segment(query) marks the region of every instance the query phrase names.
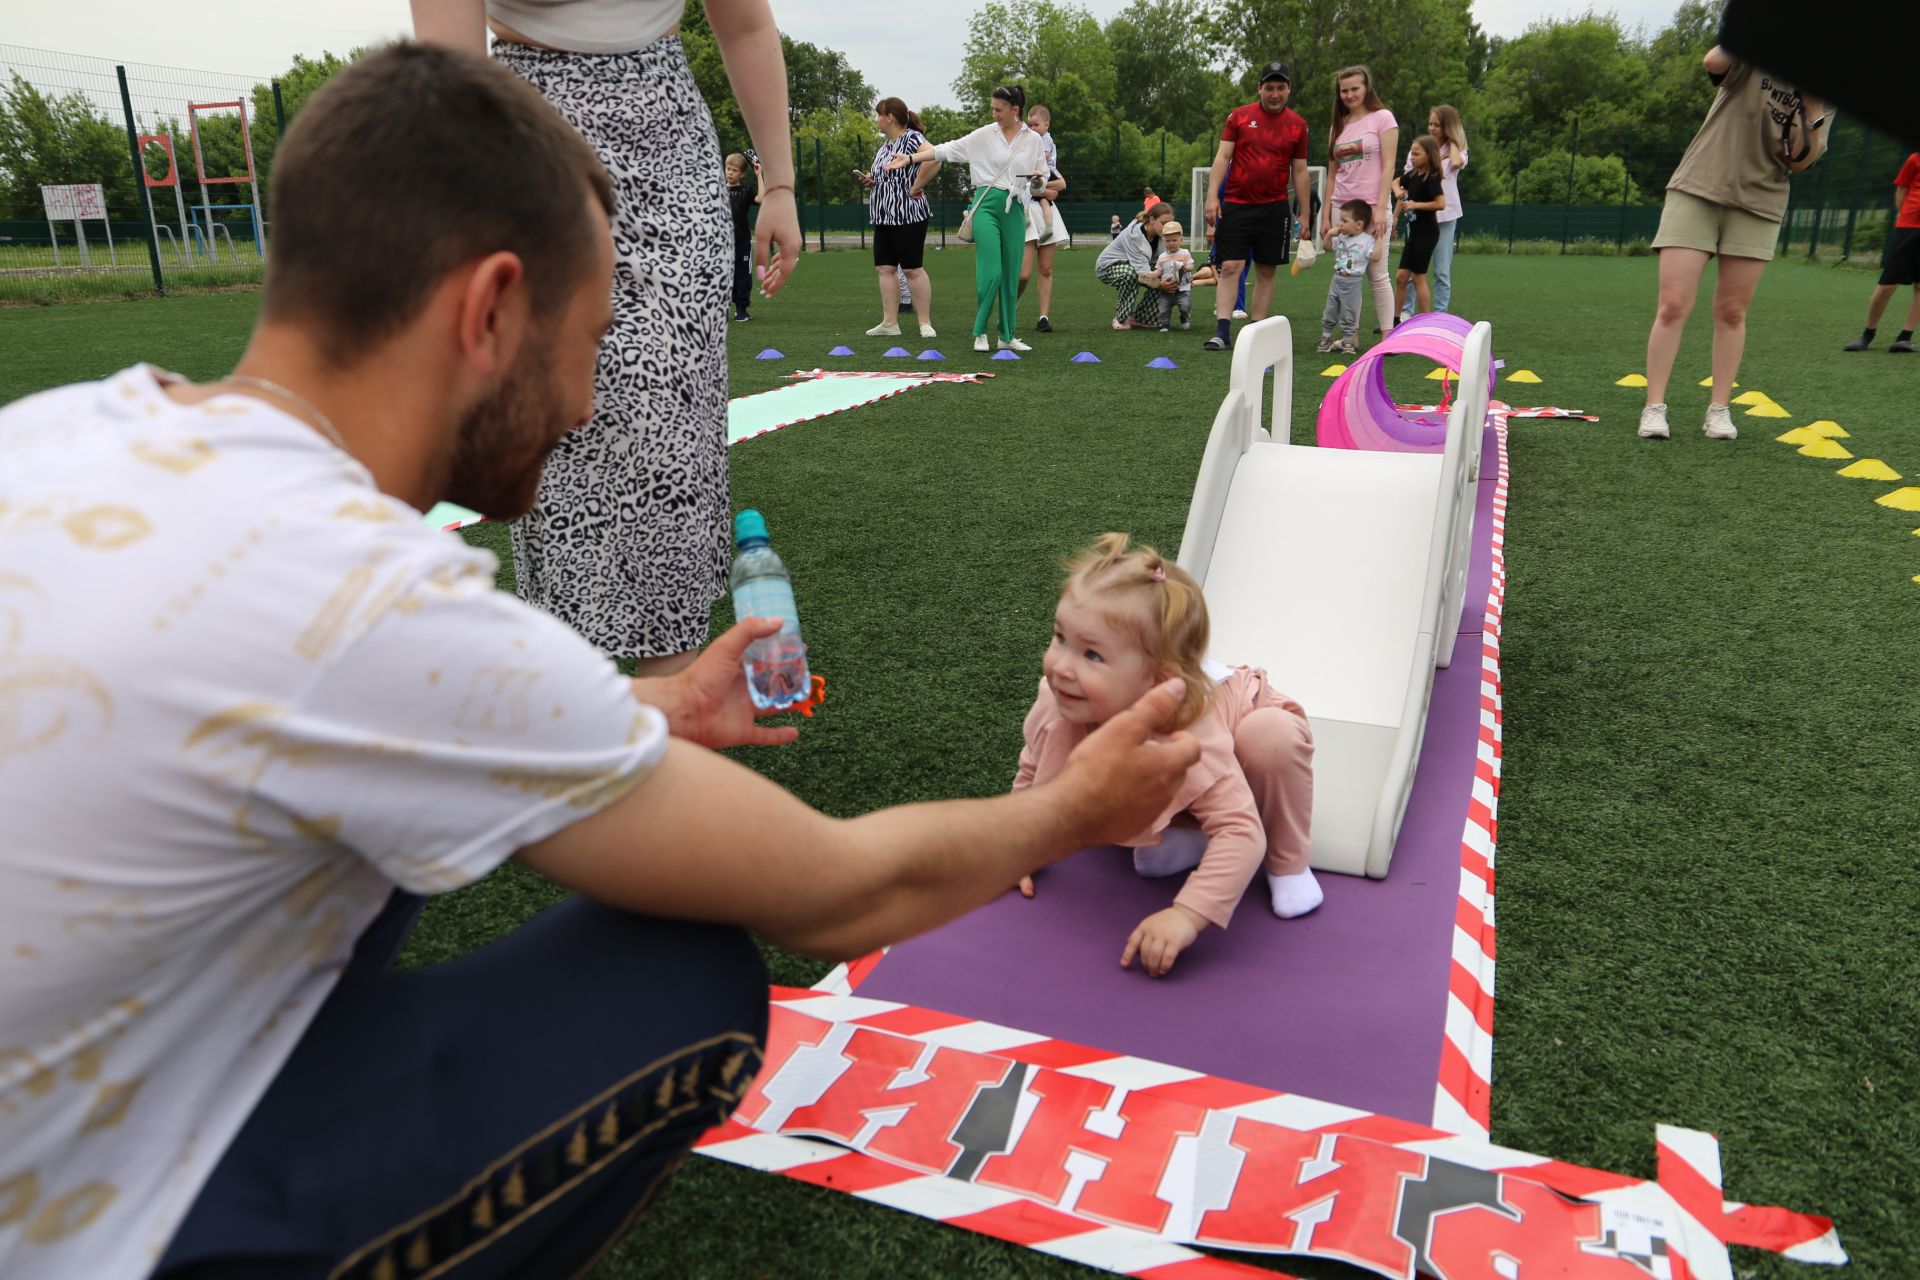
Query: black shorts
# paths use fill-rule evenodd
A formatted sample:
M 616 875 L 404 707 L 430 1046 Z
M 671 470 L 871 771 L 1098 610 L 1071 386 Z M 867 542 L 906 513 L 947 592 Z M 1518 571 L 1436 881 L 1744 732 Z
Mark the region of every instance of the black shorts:
M 1223 201 L 1221 214 L 1215 229 L 1215 247 L 1221 261 L 1252 261 L 1265 265 L 1286 265 L 1290 260 L 1292 215 L 1289 206 L 1284 201 L 1268 204 L 1243 204 Z
M 1440 233 L 1437 220 L 1425 223 L 1416 220 L 1404 243 L 1399 268 L 1414 275 L 1427 275 Z
M 920 222 L 897 225 L 874 225 L 873 230 L 873 253 L 875 266 L 894 266 L 906 271 L 923 268 L 925 240 L 929 222 Z
M 1886 248 L 1879 284 L 1885 286 L 1911 285 L 1920 282 L 1920 228 L 1903 228 L 1895 227 Z

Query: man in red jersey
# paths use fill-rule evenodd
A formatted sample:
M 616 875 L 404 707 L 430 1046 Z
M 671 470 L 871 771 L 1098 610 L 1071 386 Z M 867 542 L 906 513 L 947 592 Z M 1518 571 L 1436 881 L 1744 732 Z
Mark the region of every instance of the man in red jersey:
M 1891 353 L 1908 354 L 1915 352 L 1914 336 L 1916 327 L 1920 327 L 1920 151 L 1909 155 L 1895 180 L 1896 220 L 1884 253 L 1882 273 L 1870 301 L 1866 327 L 1860 336 L 1842 348 L 1850 352 L 1867 350 L 1876 334 L 1876 328 L 1889 302 L 1901 285 L 1914 286 L 1914 296 L 1905 325 L 1888 349 Z
M 1236 109 L 1226 118 L 1212 165 L 1204 216 L 1213 230 L 1220 266 L 1220 280 L 1216 295 L 1216 334 L 1203 345 L 1209 350 L 1229 349 L 1232 308 L 1240 276 L 1250 257 L 1257 267 L 1249 314 L 1254 322 L 1266 317 L 1272 302 L 1276 267 L 1288 262 L 1293 217 L 1308 221 L 1308 134 L 1304 119 L 1286 106 L 1291 94 L 1291 75 L 1284 64 L 1275 60 L 1262 68 L 1257 101 Z

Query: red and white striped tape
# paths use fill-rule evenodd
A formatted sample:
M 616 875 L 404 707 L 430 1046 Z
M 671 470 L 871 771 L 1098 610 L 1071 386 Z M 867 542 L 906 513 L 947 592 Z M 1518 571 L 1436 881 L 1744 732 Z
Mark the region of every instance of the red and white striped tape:
M 816 991 L 777 989 L 768 1067 L 732 1122 L 705 1135 L 695 1149 L 708 1156 L 775 1173 L 1121 1274 L 1157 1277 L 1251 1277 L 1256 1269 L 1201 1254 L 1176 1236 L 1198 1217 L 1178 1214 L 1155 1230 L 1077 1213 L 1074 1184 L 1052 1201 L 778 1130 L 816 1125 L 804 1112 L 852 1077 L 849 1038 L 861 1033 L 1030 1067 L 1107 1086 L 1137 1109 L 1142 1098 L 1231 1121 L 1238 1117 L 1324 1138 L 1355 1138 L 1374 1151 L 1389 1148 L 1420 1158 L 1419 1175 L 1444 1163 L 1459 1172 L 1501 1175 L 1591 1202 L 1612 1214 L 1611 1222 L 1645 1224 L 1644 1248 L 1611 1236 L 1607 1258 L 1637 1254 L 1644 1274 L 1674 1280 L 1733 1280 L 1724 1246 L 1738 1243 L 1770 1249 L 1801 1261 L 1840 1264 L 1847 1259 L 1827 1220 L 1776 1208 L 1759 1208 L 1722 1200 L 1717 1140 L 1708 1135 L 1664 1125 L 1657 1130 L 1659 1173 L 1653 1182 L 1571 1165 L 1416 1124 L 910 1005 Z M 859 1097 L 837 1099 L 846 1141 L 861 1147 L 893 1126 L 906 1133 L 902 1112 L 914 1106 L 912 1085 L 942 1076 L 936 1060 L 915 1049 L 898 1059 L 913 1066 L 871 1074 Z M 1127 1153 L 1125 1129 L 1103 1159 L 1162 1159 L 1149 1147 Z M 1568 1247 L 1535 1230 L 1534 1245 Z M 1170 1186 L 1157 1168 L 1143 1185 Z M 942 1105 L 951 1111 L 966 1101 L 949 1094 Z
M 1495 947 L 1494 874 L 1503 726 L 1500 656 L 1500 630 L 1505 596 L 1504 533 L 1510 476 L 1505 415 L 1494 414 L 1497 462 L 1488 534 L 1491 554 L 1490 586 L 1483 614 L 1476 760 L 1460 848 L 1459 890 L 1449 976 L 1444 1038 L 1432 1122 L 1443 1131 L 1485 1138 L 1489 1133 L 1492 1072 Z

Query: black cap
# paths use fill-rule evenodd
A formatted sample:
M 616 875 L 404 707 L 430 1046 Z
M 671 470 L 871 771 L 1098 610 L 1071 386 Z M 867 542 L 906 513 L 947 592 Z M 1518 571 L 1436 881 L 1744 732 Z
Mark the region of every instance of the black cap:
M 1284 81 L 1291 85 L 1291 75 L 1285 64 L 1276 60 L 1266 64 L 1263 69 L 1258 83 L 1262 84 L 1275 79 Z

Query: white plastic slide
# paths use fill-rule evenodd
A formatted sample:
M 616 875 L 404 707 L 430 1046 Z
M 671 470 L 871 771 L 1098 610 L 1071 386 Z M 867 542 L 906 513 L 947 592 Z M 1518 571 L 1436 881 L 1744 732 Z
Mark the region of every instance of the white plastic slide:
M 1441 455 L 1328 449 L 1290 444 L 1292 341 L 1288 319 L 1275 317 L 1241 329 L 1235 346 L 1229 390 L 1220 406 L 1202 460 L 1178 559 L 1205 587 L 1211 615 L 1213 657 L 1261 667 L 1308 711 L 1316 743 L 1311 865 L 1319 869 L 1383 878 L 1387 873 L 1417 762 L 1436 667 L 1451 661 L 1470 558 L 1479 451 L 1488 407 L 1491 327 L 1475 324 L 1463 352 L 1459 395 L 1449 415 L 1445 447 Z M 1269 429 L 1261 423 L 1267 371 L 1275 389 Z

